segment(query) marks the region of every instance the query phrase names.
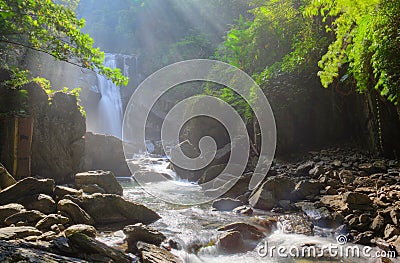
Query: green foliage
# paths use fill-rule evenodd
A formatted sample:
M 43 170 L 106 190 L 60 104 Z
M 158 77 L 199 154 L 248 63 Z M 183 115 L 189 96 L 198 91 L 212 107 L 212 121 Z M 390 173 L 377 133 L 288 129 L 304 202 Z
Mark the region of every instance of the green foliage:
M 15 46 L 21 46 L 49 54 L 57 59 L 71 63 L 81 67 L 96 70 L 101 74 L 105 75 L 118 85 L 126 85 L 128 81 L 121 73 L 120 69 L 111 69 L 103 66 L 104 54 L 99 48 L 93 48 L 93 39 L 87 34 L 82 33 L 81 29 L 85 24 L 84 19 L 77 19 L 73 9 L 76 5 L 76 1 L 62 1 L 58 4 L 50 0 L 0 0 L 0 41 L 3 49 L 12 48 Z
M 282 71 L 290 72 L 299 69 L 304 70 L 309 67 L 324 47 L 325 37 L 318 35 L 320 28 L 311 20 L 305 19 L 302 15 L 303 6 L 299 5 L 299 1 L 283 1 L 271 0 L 269 1 L 252 1 L 255 8 L 250 11 L 253 15 L 252 20 L 245 20 L 241 17 L 228 33 L 222 47 L 217 51 L 217 58 L 221 59 L 240 68 L 255 77 L 260 84 L 266 81 L 271 75 L 276 74 Z
M 195 59 L 208 58 L 213 51 L 212 44 L 205 34 L 200 32 L 193 31 L 193 33 L 189 35 L 184 37 L 182 40 L 171 45 L 167 54 L 164 59 L 164 63 L 167 64 L 190 59 Z
M 346 74 L 353 76 L 356 81 L 357 89 L 361 92 L 374 88 L 380 91 L 381 95 L 386 97 L 397 105 L 400 100 L 400 60 L 398 59 L 400 55 L 400 29 L 399 25 L 400 17 L 400 2 L 395 0 L 384 1 L 382 0 L 362 0 L 352 1 L 348 0 L 332 1 L 325 0 L 321 1 L 314 1 L 307 7 L 306 12 L 309 16 L 313 16 L 322 15 L 325 20 L 331 20 L 327 28 L 335 33 L 335 39 L 329 46 L 328 52 L 323 56 L 319 64 L 322 69 L 319 73 L 322 83 L 326 88 L 338 78 L 346 79 L 348 75 L 340 76 L 340 69 L 347 65 L 348 71 Z
M 384 1 L 380 0 L 304 0 L 300 1 L 292 0 L 285 1 L 273 0 L 252 0 L 252 4 L 256 7 L 250 12 L 254 15 L 253 19 L 246 20 L 241 17 L 227 34 L 224 42 L 217 52 L 217 58 L 221 59 L 244 70 L 255 78 L 259 84 L 264 84 L 272 77 L 286 72 L 300 74 L 314 74 L 317 70 L 317 65 L 322 69 L 318 72 L 322 85 L 326 87 L 336 81 L 355 80 L 356 88 L 361 92 L 374 88 L 389 100 L 398 105 L 400 98 L 400 24 L 400 2 L 395 0 Z
M 221 99 L 227 103 L 235 109 L 239 115 L 243 118 L 246 123 L 250 123 L 250 122 L 252 118 L 253 114 L 252 110 L 250 106 L 245 100 L 245 99 L 231 89 L 226 87 L 220 87 L 219 85 L 215 85 L 214 83 L 206 85 L 206 87 L 204 93 L 208 95 L 217 97 Z
M 11 79 L 1 82 L 0 83 L 0 116 L 21 115 L 26 114 L 26 105 L 28 94 L 26 90 L 22 88 L 25 84 L 29 83 L 28 72 L 27 70 L 21 70 L 14 68 L 10 70 L 11 75 Z

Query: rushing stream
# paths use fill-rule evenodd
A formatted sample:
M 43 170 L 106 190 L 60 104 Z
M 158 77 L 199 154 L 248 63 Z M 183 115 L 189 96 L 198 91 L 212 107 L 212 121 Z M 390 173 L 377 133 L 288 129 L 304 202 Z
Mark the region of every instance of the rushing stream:
M 362 256 L 359 258 L 346 258 L 326 260 L 318 259 L 298 259 L 278 257 L 276 254 L 273 258 L 268 256 L 264 257 L 260 256 L 258 246 L 247 252 L 235 254 L 227 254 L 222 252 L 214 245 L 201 250 L 197 255 L 188 253 L 189 247 L 193 244 L 210 244 L 210 241 L 215 241 L 219 233 L 216 228 L 234 222 L 250 222 L 253 217 L 267 217 L 272 214 L 265 212 L 256 210 L 251 217 L 247 216 L 234 214 L 231 212 L 225 212 L 213 211 L 210 204 L 184 207 L 165 202 L 153 196 L 147 192 L 131 178 L 118 178 L 124 189 L 124 195 L 127 199 L 144 204 L 158 212 L 162 218 L 151 226 L 155 227 L 168 237 L 176 241 L 182 245 L 183 250 L 173 250 L 172 252 L 188 262 L 198 263 L 199 262 L 221 263 L 228 262 L 287 262 L 377 262 Z M 332 244 L 337 246 L 337 242 L 332 231 L 318 229 L 314 231 L 320 235 L 308 236 L 289 234 L 284 234 L 281 229 L 278 229 L 258 244 L 264 244 L 268 240 L 268 246 L 300 247 L 306 244 L 317 244 L 321 246 Z M 187 182 L 176 180 L 159 183 L 152 183 L 155 189 L 168 189 L 179 198 L 198 198 L 200 193 L 198 185 Z M 174 174 L 171 170 L 167 169 L 168 162 L 159 158 L 148 158 L 139 160 L 142 164 L 142 168 L 159 172 Z M 110 233 L 104 233 L 100 240 L 112 246 L 117 246 L 123 243 L 124 235 L 121 231 Z

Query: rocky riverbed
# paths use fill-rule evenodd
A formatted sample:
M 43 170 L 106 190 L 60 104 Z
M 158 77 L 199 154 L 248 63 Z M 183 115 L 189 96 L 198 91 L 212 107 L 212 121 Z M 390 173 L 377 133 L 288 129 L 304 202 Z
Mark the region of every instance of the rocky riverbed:
M 17 182 L 1 167 L 0 176 L 0 261 L 5 262 L 212 262 L 219 258 L 219 262 L 236 260 L 250 262 L 260 262 L 258 248 L 267 240 L 296 240 L 296 247 L 317 247 L 330 242 L 339 235 L 348 241 L 360 246 L 369 246 L 378 251 L 394 252 L 391 256 L 400 254 L 400 165 L 398 161 L 372 157 L 357 150 L 342 148 L 335 148 L 311 153 L 295 161 L 276 161 L 262 184 L 252 192 L 248 192 L 246 187 L 236 186 L 222 197 L 212 203 L 187 208 L 164 204 L 155 198 L 151 199 L 142 191 L 123 182 L 124 190 L 111 172 L 98 171 L 76 174 L 74 185 L 56 185 L 52 179 L 26 178 Z M 239 185 L 247 183 L 249 170 L 239 179 Z M 385 257 L 374 262 L 397 262 L 395 258 Z M 340 258 L 330 258 L 324 254 L 325 261 L 344 261 Z M 270 259 L 266 262 L 294 262 L 288 259 L 274 260 Z M 348 259 L 344 262 L 363 262 L 363 257 L 360 261 Z M 107 235 L 114 236 L 114 240 L 107 240 Z

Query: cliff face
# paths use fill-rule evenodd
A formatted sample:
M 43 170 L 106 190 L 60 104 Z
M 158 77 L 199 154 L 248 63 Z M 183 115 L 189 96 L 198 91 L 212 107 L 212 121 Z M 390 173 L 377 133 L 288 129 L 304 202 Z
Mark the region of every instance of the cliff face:
M 34 83 L 29 83 L 26 87 L 29 97 L 27 108 L 28 112 L 33 118 L 34 127 L 33 128 L 31 171 L 32 175 L 41 177 L 52 178 L 58 183 L 73 182 L 74 175 L 78 172 L 82 170 L 85 144 L 83 137 L 86 130 L 85 119 L 82 115 L 77 105 L 77 101 L 75 96 L 60 92 L 50 95 L 50 102 L 49 97 L 41 87 Z

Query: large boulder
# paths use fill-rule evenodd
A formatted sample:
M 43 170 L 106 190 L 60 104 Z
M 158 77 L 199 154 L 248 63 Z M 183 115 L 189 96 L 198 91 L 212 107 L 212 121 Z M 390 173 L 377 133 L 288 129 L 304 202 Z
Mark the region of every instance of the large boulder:
M 372 204 L 373 202 L 368 195 L 362 193 L 354 192 L 347 192 L 343 194 L 343 201 L 347 206 L 349 209 L 354 210 L 369 210 L 372 208 Z
M 96 230 L 93 226 L 81 224 L 76 224 L 78 225 L 73 225 L 67 228 L 64 232 L 66 237 L 68 237 L 76 233 L 81 233 L 94 238 L 96 237 Z
M 39 236 L 43 233 L 37 229 L 33 227 L 27 226 L 23 226 L 19 227 L 10 227 L 0 228 L 0 240 L 8 240 L 21 239 L 30 236 Z
M 0 162 L 0 190 L 8 187 L 16 183 L 16 181 L 3 165 Z
M 49 96 L 52 103 L 49 103 L 49 97 L 41 87 L 34 83 L 29 83 L 24 88 L 28 91 L 29 97 L 27 105 L 27 110 L 33 118 L 33 128 L 31 170 L 32 175 L 38 175 L 47 178 L 51 178 L 55 179 L 57 183 L 73 182 L 74 175 L 83 168 L 83 164 L 85 145 L 83 137 L 86 129 L 85 119 L 80 111 L 77 101 L 77 98 L 73 95 L 61 92 L 57 92 Z
M 296 207 L 303 211 L 311 220 L 314 225 L 325 228 L 336 228 L 343 224 L 343 217 L 336 213 L 331 213 L 326 207 L 317 205 L 317 203 L 307 202 L 309 201 L 305 201 L 303 202 L 299 202 L 294 205 Z
M 83 159 L 84 147 L 83 135 L 86 129 L 85 124 L 85 120 L 81 112 L 77 103 L 77 99 L 75 95 L 59 92 L 48 96 L 43 88 L 35 82 L 32 82 L 27 84 L 22 88 L 28 92 L 26 106 L 27 113 L 33 118 L 33 134 L 31 152 L 31 174 L 49 178 L 55 178 L 58 182 L 67 181 L 73 178 L 72 176 L 79 170 L 81 170 L 81 164 Z
M 74 202 L 84 209 L 94 220 L 96 225 L 121 224 L 134 224 L 139 223 L 150 224 L 161 218 L 157 213 L 143 205 L 126 200 L 119 195 L 105 194 L 95 194 L 91 195 L 85 195 L 81 197 L 65 196 Z
M 53 192 L 55 182 L 51 179 L 38 179 L 29 177 L 19 181 L 15 184 L 7 188 L 0 191 L 0 205 L 11 203 L 18 203 L 22 200 L 28 196 L 39 194 L 44 194 L 51 195 Z
M 136 245 L 138 241 L 141 241 L 146 243 L 153 244 L 159 246 L 166 238 L 166 236 L 160 232 L 153 228 L 144 225 L 140 223 L 133 225 L 131 225 L 124 227 L 123 231 L 126 236 L 126 240 L 128 243 L 128 248 L 127 252 L 136 253 L 137 251 L 137 247 Z
M 22 205 L 24 205 L 26 209 L 33 210 L 37 210 L 45 214 L 50 214 L 56 212 L 57 208 L 56 204 L 52 197 L 44 194 L 40 194 L 38 195 L 34 195 L 27 197 L 20 201 Z
M 54 189 L 54 195 L 57 201 L 61 200 L 66 195 L 72 195 L 81 196 L 83 191 L 79 190 L 65 186 L 56 186 Z
M 87 132 L 85 135 L 85 149 L 84 170 L 95 170 L 99 169 L 108 171 L 112 171 L 116 176 L 130 176 L 131 174 L 126 161 L 121 140 L 113 136 L 109 135 L 104 135 Z
M 237 231 L 228 231 L 230 232 L 223 233 L 219 238 L 217 242 L 217 247 L 226 252 L 232 253 L 239 252 L 244 252 L 244 243 L 243 238 L 241 233 Z
M 170 252 L 157 246 L 150 244 L 149 244 L 142 242 L 138 242 L 137 245 L 138 249 L 140 252 L 140 256 L 142 260 L 141 262 L 146 263 L 167 263 L 165 262 L 172 263 L 183 263 L 183 261 L 179 258 Z
M 13 224 L 21 223 L 25 225 L 35 226 L 37 222 L 44 218 L 45 216 L 44 214 L 38 211 L 34 210 L 30 211 L 22 211 L 12 215 L 8 217 L 4 220 L 4 224 L 8 225 L 9 226 Z
M 67 257 L 48 252 L 41 250 L 25 246 L 26 242 L 22 245 L 0 240 L 0 262 L 13 262 L 36 263 L 42 262 L 63 263 L 88 263 L 88 261 L 83 260 L 71 257 Z
M 132 261 L 131 257 L 116 249 L 108 246 L 105 244 L 99 241 L 80 232 L 76 232 L 68 236 L 69 243 L 77 250 L 77 254 L 79 258 L 82 258 L 91 262 L 110 262 L 127 263 L 131 263 Z
M 19 204 L 11 203 L 11 204 L 0 206 L 0 225 L 2 225 L 3 224 L 5 219 L 15 214 L 25 210 L 24 206 L 23 206 Z
M 241 234 L 241 238 L 244 239 L 254 240 L 256 241 L 262 239 L 264 236 L 263 232 L 263 228 L 260 228 L 255 226 L 248 223 L 240 222 L 235 222 L 219 228 L 218 227 L 218 231 L 233 231 L 238 232 Z
M 306 235 L 310 236 L 314 235 L 314 226 L 307 216 L 303 215 L 293 214 L 288 214 L 286 215 L 282 215 L 278 217 L 278 222 L 281 226 L 283 232 L 287 234 L 295 234 Z
M 70 219 L 61 215 L 55 214 L 51 214 L 38 221 L 35 227 L 40 230 L 46 232 L 44 231 L 49 231 L 53 225 L 60 225 L 58 224 L 64 225 L 68 223 Z
M 97 184 L 99 186 L 108 194 L 116 194 L 121 195 L 123 194 L 123 190 L 121 185 L 120 185 L 112 172 L 108 171 L 96 170 L 98 171 L 92 171 L 81 173 L 76 174 L 75 177 L 75 183 L 78 188 L 82 188 L 82 186 L 87 185 Z
M 279 175 L 275 176 L 269 178 L 258 188 L 253 191 L 250 197 L 249 202 L 252 207 L 260 209 L 269 210 L 275 207 L 279 200 L 286 200 L 290 199 L 290 195 L 294 188 L 294 183 L 290 177 L 286 176 Z
M 221 198 L 219 199 L 218 199 L 213 202 L 212 207 L 219 211 L 232 211 L 236 208 L 242 206 L 243 204 L 241 201 L 229 198 Z
M 57 207 L 58 211 L 63 215 L 67 217 L 75 224 L 82 224 L 93 225 L 94 221 L 91 216 L 78 205 L 72 201 L 67 199 L 63 199 L 58 202 Z
M 292 193 L 292 197 L 291 198 L 295 200 L 300 200 L 308 198 L 313 198 L 320 193 L 320 192 L 324 187 L 322 183 L 320 181 L 316 180 L 302 180 L 296 184 L 295 188 Z

